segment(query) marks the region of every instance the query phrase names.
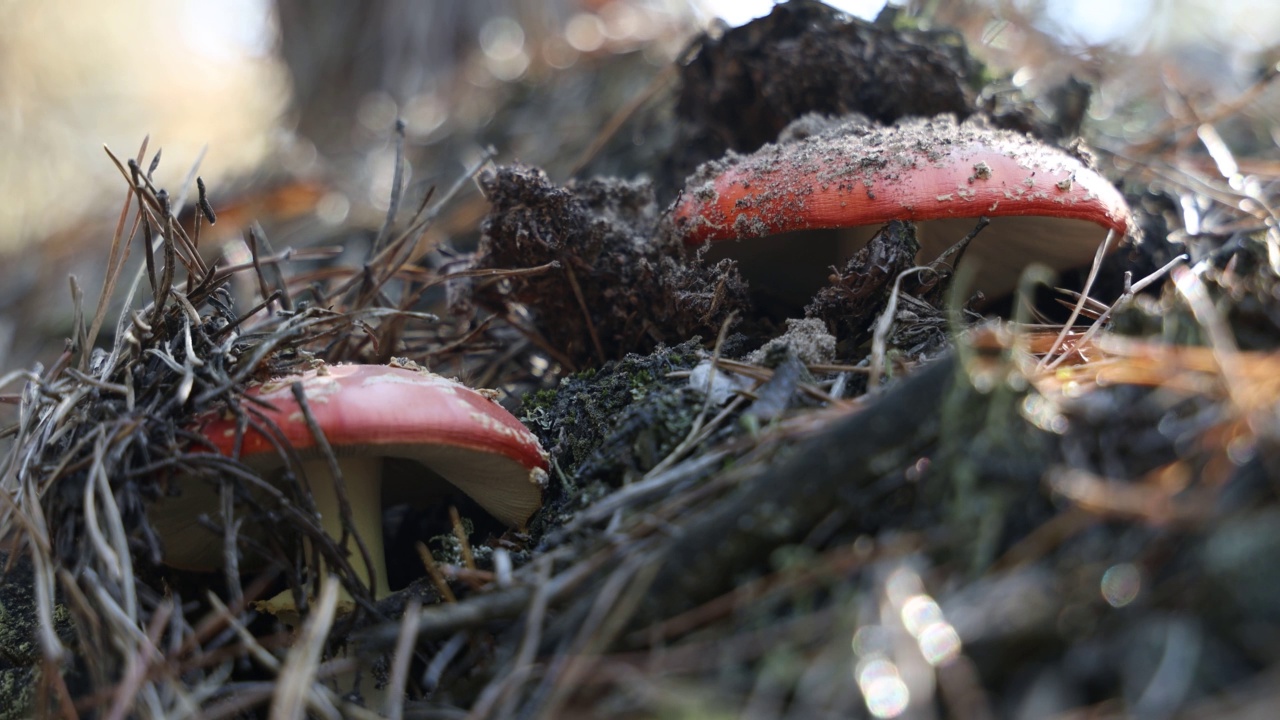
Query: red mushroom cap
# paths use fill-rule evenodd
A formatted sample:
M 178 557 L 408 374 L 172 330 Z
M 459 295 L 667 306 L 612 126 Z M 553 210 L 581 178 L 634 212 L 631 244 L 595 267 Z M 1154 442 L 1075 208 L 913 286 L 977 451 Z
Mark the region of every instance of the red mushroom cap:
M 881 224 L 893 219 L 919 221 L 953 217 L 967 218 L 1032 215 L 1086 220 L 1126 235 L 1132 219 L 1123 197 L 1113 185 L 1074 156 L 1020 134 L 942 119 L 849 133 L 848 126 L 794 143 L 764 146 L 759 152 L 704 165 L 690 182 L 690 189 L 675 208 L 674 220 L 686 243 L 769 235 L 795 230 Z
M 1081 160 L 1057 148 L 1018 133 L 988 128 L 976 122 L 960 124 L 946 116 L 885 127 L 847 124 L 801 140 L 767 146 L 750 155 L 735 155 L 701 166 L 671 214 L 675 229 L 686 244 L 772 235 L 799 230 L 881 225 L 891 220 L 927 221 L 954 218 L 1029 216 L 1086 222 L 1124 235 L 1131 232 L 1132 218 L 1121 192 Z M 1037 227 L 1030 237 L 1019 239 L 1030 255 L 1021 265 L 1047 253 L 1061 259 L 1048 261 L 1057 267 L 1091 258 L 1103 236 L 1098 234 L 1069 251 L 1049 246 L 1057 241 L 1052 230 Z M 1008 253 L 1010 249 L 990 240 L 991 229 L 980 235 L 968 254 Z M 941 249 L 961 239 L 965 231 L 941 241 Z M 1029 226 L 1021 223 L 1016 235 L 1027 235 Z M 1038 243 L 1045 250 L 1038 254 L 1030 247 Z
M 271 405 L 259 409 L 264 417 L 278 425 L 282 438 L 304 461 L 321 455 L 291 389 L 295 382 L 302 383 L 309 410 L 337 456 L 363 455 L 417 461 L 458 488 L 500 521 L 521 528 L 540 507 L 548 460 L 536 437 L 505 409 L 480 393 L 450 379 L 413 367 L 368 365 L 324 365 L 298 375 L 283 377 L 249 389 L 245 394 Z M 153 524 L 164 538 L 189 532 L 194 505 L 211 492 L 195 483 L 184 483 L 182 498 L 165 498 Z M 284 464 L 274 444 L 263 434 L 249 427 L 241 440 L 240 459 L 264 474 Z M 204 418 L 195 428 L 223 455 L 234 454 L 238 426 L 235 419 L 221 414 Z M 174 566 L 209 568 L 222 553 L 217 547 L 195 552 L 201 556 L 167 558 Z M 413 478 L 385 479 L 391 493 L 404 496 Z M 192 556 L 194 544 L 184 538 L 168 544 L 184 548 L 178 554 Z M 217 503 L 208 503 L 202 512 L 211 512 Z
M 315 441 L 293 397 L 292 384 L 302 382 L 310 412 L 333 448 L 369 447 L 390 448 L 427 445 L 466 449 L 501 455 L 531 471 L 547 469 L 547 458 L 535 436 L 500 405 L 480 393 L 457 382 L 422 369 L 396 365 L 325 365 L 295 376 L 285 376 L 250 389 L 246 394 L 275 407 L 262 409 L 263 416 L 278 425 L 286 442 L 301 455 L 315 450 Z M 216 416 L 201 423 L 197 430 L 223 454 L 233 453 L 236 439 L 236 419 Z M 276 454 L 275 445 L 259 432 L 245 432 L 241 446 L 241 457 L 245 459 L 264 453 Z M 410 449 L 408 455 L 395 455 L 415 460 L 421 453 Z

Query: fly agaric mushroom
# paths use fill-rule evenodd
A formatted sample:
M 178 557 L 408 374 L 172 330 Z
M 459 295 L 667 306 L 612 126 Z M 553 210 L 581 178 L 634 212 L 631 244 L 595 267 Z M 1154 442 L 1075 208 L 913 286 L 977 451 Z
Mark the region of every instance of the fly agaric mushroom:
M 688 244 L 768 236 L 801 230 L 867 227 L 865 236 L 843 244 L 836 252 L 845 257 L 864 244 L 874 230 L 891 220 L 929 221 L 919 228 L 922 261 L 929 262 L 972 230 L 977 217 L 997 218 L 969 247 L 966 258 L 979 260 L 977 288 L 993 295 L 1013 289 L 1024 266 L 1035 260 L 1059 270 L 1089 264 L 1108 229 L 1122 236 L 1131 232 L 1132 219 L 1121 192 L 1075 156 L 1021 134 L 943 117 L 912 121 L 885 128 L 850 122 L 796 141 L 766 146 L 751 155 L 734 155 L 699 167 L 672 213 L 675 231 Z M 794 245 L 785 251 L 792 256 L 798 251 Z M 825 277 L 825 264 L 816 268 Z
M 352 565 L 368 584 L 372 576 L 374 598 L 388 594 L 381 519 L 382 494 L 408 495 L 419 489 L 422 497 L 441 491 L 439 477 L 468 495 L 493 516 L 511 527 L 523 527 L 540 505 L 548 461 L 535 436 L 496 402 L 454 381 L 414 367 L 365 365 L 324 365 L 295 376 L 288 376 L 251 388 L 246 394 L 268 405 L 261 414 L 279 427 L 280 439 L 297 454 L 324 531 L 337 543 L 343 534 L 339 503 L 327 456 L 321 450 L 292 391 L 293 384 L 301 382 L 309 411 L 332 449 L 341 473 L 354 528 L 369 551 L 370 566 L 366 567 L 354 540 L 347 543 Z M 183 493 L 157 502 L 152 524 L 165 544 L 166 563 L 191 570 L 210 570 L 222 565 L 223 550 L 195 520 L 218 506 L 216 493 L 207 484 L 180 479 Z M 263 434 L 250 428 L 242 434 L 239 459 L 271 481 L 278 480 L 285 462 L 274 444 Z M 239 433 L 236 419 L 220 415 L 206 418 L 196 429 L 220 454 L 233 455 Z M 259 607 L 277 614 L 293 607 L 287 592 Z M 416 472 L 391 474 L 389 459 L 414 461 Z M 346 598 L 344 610 L 353 609 Z

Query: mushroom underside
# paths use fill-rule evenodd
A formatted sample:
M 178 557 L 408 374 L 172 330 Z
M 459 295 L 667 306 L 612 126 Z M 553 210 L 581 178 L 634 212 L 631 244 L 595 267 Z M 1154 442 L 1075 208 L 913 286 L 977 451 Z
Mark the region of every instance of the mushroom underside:
M 383 458 L 382 507 L 404 503 L 421 508 L 457 489 L 478 503 L 487 513 L 508 526 L 522 527 L 541 504 L 541 490 L 532 471 L 507 456 L 448 446 L 377 446 L 376 454 Z M 154 529 L 164 540 L 165 563 L 171 566 L 194 571 L 209 571 L 223 565 L 224 552 L 222 538 L 199 520 L 203 516 L 220 525 L 218 482 L 184 475 L 169 481 L 176 494 L 159 499 L 148 516 Z M 244 463 L 279 488 L 282 462 L 278 455 L 271 454 L 245 459 Z M 251 571 L 261 568 L 263 559 L 246 554 L 239 563 L 242 570 Z M 370 449 L 358 447 L 334 450 L 338 458 L 371 453 Z M 261 528 L 246 524 L 239 531 L 254 540 L 265 536 Z M 299 453 L 300 461 L 320 457 L 316 452 Z M 271 503 L 259 493 L 256 499 L 269 508 Z M 408 462 L 387 462 L 389 458 Z
M 704 258 L 711 264 L 727 257 L 736 260 L 753 293 L 760 293 L 788 306 L 802 308 L 828 281 L 832 266 L 839 268 L 877 232 L 881 226 L 862 226 L 846 228 L 806 230 L 776 235 L 711 243 Z M 980 290 L 990 299 L 1012 292 L 1023 270 L 1035 261 L 1059 271 L 1089 266 L 1097 249 L 1107 236 L 1107 229 L 1087 221 L 1037 216 L 992 217 L 990 225 L 979 234 L 967 251 L 961 264 L 975 271 L 970 290 Z M 917 257 L 918 264 L 927 264 L 974 230 L 977 218 L 947 218 L 917 223 L 917 237 L 921 247 Z

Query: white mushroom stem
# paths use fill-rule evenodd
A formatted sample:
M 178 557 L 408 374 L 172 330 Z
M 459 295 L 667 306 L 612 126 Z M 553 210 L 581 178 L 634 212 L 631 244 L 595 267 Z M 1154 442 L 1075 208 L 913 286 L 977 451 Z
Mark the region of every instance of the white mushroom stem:
M 369 586 L 371 574 L 374 578 L 373 597 L 379 599 L 389 594 L 384 551 L 381 505 L 382 461 L 376 457 L 339 456 L 337 460 L 351 513 L 351 525 L 354 532 L 348 534 L 346 543 L 340 546 L 357 575 Z M 343 530 L 341 506 L 328 460 L 323 458 L 304 461 L 302 465 L 322 529 L 336 543 L 341 541 Z M 257 605 L 258 609 L 286 619 L 281 613 L 295 614 L 291 591 L 287 590 Z M 353 611 L 356 604 L 344 587 L 339 599 L 338 613 Z M 370 564 L 365 563 L 356 535 L 357 533 L 368 551 Z M 310 553 L 310 542 L 305 550 Z

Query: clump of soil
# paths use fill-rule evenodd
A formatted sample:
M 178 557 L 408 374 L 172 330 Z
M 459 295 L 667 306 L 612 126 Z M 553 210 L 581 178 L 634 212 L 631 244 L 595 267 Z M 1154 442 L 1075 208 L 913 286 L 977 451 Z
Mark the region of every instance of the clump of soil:
M 661 343 L 678 343 L 696 335 L 715 337 L 728 317 L 746 308 L 746 288 L 731 260 L 707 267 L 695 257 L 686 261 L 676 241 L 658 235 L 659 210 L 650 185 L 644 181 L 593 180 L 561 187 L 552 183 L 540 169 L 512 165 L 480 176 L 481 185 L 491 204 L 474 265 L 480 269 L 523 271 L 504 275 L 501 281 L 478 285 L 474 294 L 481 304 L 514 318 L 520 306 L 533 312 L 535 332 L 548 352 L 572 369 L 598 365 L 631 352 L 646 352 Z
M 829 364 L 835 360 L 837 338 L 829 333 L 826 323 L 816 317 L 802 319 L 787 319 L 785 323 L 786 331 L 781 335 L 768 341 L 758 349 L 750 353 L 744 358 L 747 362 L 764 366 L 773 354 L 783 350 L 788 351 L 798 360 L 806 364 Z
M 676 148 L 682 149 L 668 159 L 669 175 L 677 180 L 688 175 L 699 163 L 723 155 L 726 151 L 749 152 L 774 139 L 793 120 L 808 113 L 843 115 L 856 111 L 885 124 L 907 115 L 928 116 L 950 113 L 964 119 L 975 111 L 973 86 L 982 71 L 955 32 L 900 29 L 857 20 L 816 1 L 802 0 L 777 5 L 768 17 L 725 32 L 718 40 L 707 39 L 681 72 L 681 89 L 676 109 L 680 124 Z
M 841 360 L 856 361 L 865 356 L 865 343 L 870 340 L 879 318 L 888 308 L 891 300 L 895 301 L 894 322 L 888 336 L 887 347 L 902 351 L 910 360 L 925 360 L 951 347 L 949 320 L 946 310 L 954 272 L 953 265 L 976 235 L 967 236 L 923 270 L 905 276 L 898 282 L 899 275 L 915 266 L 919 247 L 913 223 L 892 221 L 873 236 L 868 244 L 854 254 L 843 267 L 833 272 L 829 285 L 820 290 L 805 309 L 805 317 L 823 322 L 839 344 Z M 979 316 L 965 309 L 965 322 L 978 320 Z
M 902 272 L 914 266 L 919 247 L 912 224 L 894 221 L 879 232 L 840 269 L 831 275 L 831 284 L 819 291 L 805 310 L 806 317 L 822 320 L 839 341 L 859 343 L 869 338 L 874 320 L 887 304 L 896 278 Z

